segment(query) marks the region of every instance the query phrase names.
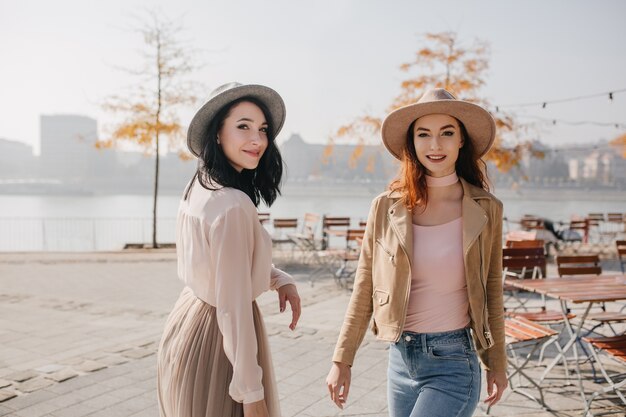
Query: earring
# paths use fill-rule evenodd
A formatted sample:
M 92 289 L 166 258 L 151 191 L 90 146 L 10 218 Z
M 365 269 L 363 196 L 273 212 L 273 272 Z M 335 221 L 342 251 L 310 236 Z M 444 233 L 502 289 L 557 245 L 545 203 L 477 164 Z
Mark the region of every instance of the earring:
M 217 139 L 217 144 L 221 144 L 219 137 Z

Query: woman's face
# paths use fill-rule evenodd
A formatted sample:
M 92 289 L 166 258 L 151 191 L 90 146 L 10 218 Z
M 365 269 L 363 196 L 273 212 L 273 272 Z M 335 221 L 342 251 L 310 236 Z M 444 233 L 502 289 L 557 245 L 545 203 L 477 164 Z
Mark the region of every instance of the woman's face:
M 268 136 L 267 138 L 268 125 L 262 110 L 256 105 L 250 102 L 244 101 L 235 105 L 224 120 L 222 127 L 218 130 L 218 139 L 224 153 L 230 164 L 240 173 L 243 169 L 253 170 L 257 167 L 262 156 L 268 145 Z
M 425 168 L 428 175 L 435 177 L 440 177 L 452 174 L 455 170 L 455 164 L 458 158 L 459 150 L 463 145 L 463 141 L 458 121 L 454 117 L 443 114 L 433 114 L 420 117 L 414 124 L 414 144 L 418 160 Z

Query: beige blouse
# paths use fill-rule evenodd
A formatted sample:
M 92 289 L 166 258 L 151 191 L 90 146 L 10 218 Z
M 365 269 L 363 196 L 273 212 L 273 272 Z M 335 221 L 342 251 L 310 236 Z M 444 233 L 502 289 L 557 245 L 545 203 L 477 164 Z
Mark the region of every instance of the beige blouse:
M 252 302 L 262 293 L 294 282 L 292 276 L 272 266 L 272 239 L 259 221 L 255 206 L 247 195 L 238 189 L 224 188 L 217 190 L 207 190 L 196 181 L 187 200 L 181 200 L 178 213 L 176 238 L 178 263 L 178 276 L 194 293 L 197 297 L 216 308 L 218 325 L 223 336 L 224 350 L 233 367 L 233 377 L 229 389 L 230 396 L 237 402 L 249 403 L 263 399 L 262 370 L 257 361 L 257 343 L 253 321 Z

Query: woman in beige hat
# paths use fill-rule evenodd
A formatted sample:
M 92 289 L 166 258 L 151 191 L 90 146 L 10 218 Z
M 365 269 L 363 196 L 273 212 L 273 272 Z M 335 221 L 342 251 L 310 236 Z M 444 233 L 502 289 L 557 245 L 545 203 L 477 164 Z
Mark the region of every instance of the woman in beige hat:
M 386 192 L 374 199 L 368 219 L 352 295 L 336 347 L 327 383 L 331 399 L 342 409 L 347 399 L 351 381 L 351 365 L 373 315 L 372 329 L 377 338 L 390 343 L 388 374 L 388 408 L 391 417 L 470 417 L 478 404 L 481 384 L 480 361 L 486 369 L 487 403 L 493 406 L 500 398 L 507 385 L 501 272 L 502 224 L 502 203 L 487 191 L 486 166 L 481 157 L 487 153 L 495 138 L 495 123 L 490 114 L 480 106 L 459 100 L 442 88 L 426 92 L 417 103 L 398 109 L 387 116 L 382 127 L 383 142 L 391 154 L 401 161 L 401 172 Z
M 230 83 L 216 89 L 209 100 L 195 115 L 188 129 L 188 148 L 199 159 L 198 170 L 186 189 L 178 211 L 177 234 L 178 277 L 186 284 L 166 323 L 158 354 L 158 397 L 161 417 L 281 417 L 280 408 L 267 337 L 255 298 L 270 288 L 277 290 L 281 312 L 290 303 L 292 311 L 291 330 L 295 328 L 301 312 L 299 296 L 291 276 L 273 267 L 271 263 L 271 238 L 259 222 L 256 207 L 261 199 L 270 206 L 278 194 L 282 173 L 282 159 L 274 141 L 284 122 L 285 110 L 283 100 L 275 91 L 265 86 Z

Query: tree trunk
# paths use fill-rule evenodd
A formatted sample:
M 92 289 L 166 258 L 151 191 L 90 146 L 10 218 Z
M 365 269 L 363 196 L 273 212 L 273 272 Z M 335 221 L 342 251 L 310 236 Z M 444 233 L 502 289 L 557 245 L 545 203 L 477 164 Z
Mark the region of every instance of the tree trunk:
M 154 185 L 153 196 L 153 218 L 152 224 L 153 228 L 152 243 L 152 248 L 158 248 L 157 237 L 157 199 L 158 193 L 159 171 L 159 134 L 157 129 L 156 136 L 156 149 Z
M 160 112 L 161 110 L 161 87 L 162 74 L 161 51 L 160 33 L 157 33 L 157 102 L 156 122 L 155 135 L 155 141 L 156 149 L 154 186 L 153 199 L 153 227 L 152 246 L 154 249 L 158 248 L 157 237 L 157 203 L 159 174 L 159 162 L 160 158 L 159 153 Z

